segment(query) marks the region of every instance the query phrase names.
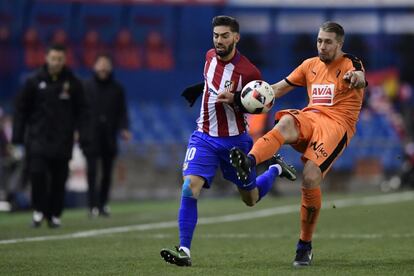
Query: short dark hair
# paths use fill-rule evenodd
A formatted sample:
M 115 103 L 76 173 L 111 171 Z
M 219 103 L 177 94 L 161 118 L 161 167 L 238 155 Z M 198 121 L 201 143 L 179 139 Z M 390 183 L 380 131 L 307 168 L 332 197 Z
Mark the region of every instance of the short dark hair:
M 217 26 L 228 26 L 232 32 L 236 32 L 239 33 L 239 29 L 240 29 L 238 21 L 234 18 L 230 16 L 222 15 L 218 16 L 215 16 L 212 21 L 212 24 L 213 28 Z
M 60 44 L 53 44 L 49 46 L 47 50 L 47 54 L 48 53 L 52 50 L 63 52 L 66 52 L 66 47 L 64 45 Z
M 320 30 L 327 32 L 331 32 L 335 33 L 338 41 L 342 41 L 343 43 L 345 34 L 343 27 L 339 24 L 335 22 L 331 21 L 326 21 L 328 22 L 325 22 L 321 25 Z

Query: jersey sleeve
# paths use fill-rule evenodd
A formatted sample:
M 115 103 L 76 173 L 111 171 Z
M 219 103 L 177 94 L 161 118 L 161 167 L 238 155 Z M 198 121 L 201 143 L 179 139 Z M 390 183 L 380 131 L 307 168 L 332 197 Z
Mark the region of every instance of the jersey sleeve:
M 305 61 L 300 65 L 285 78 L 286 82 L 288 82 L 289 85 L 296 86 L 306 86 L 306 71 L 308 66 L 307 61 Z
M 349 54 L 346 54 L 343 56 L 351 60 L 352 64 L 352 67 L 345 69 L 359 71 L 364 71 L 365 73 L 365 70 L 361 60 L 357 57 L 353 55 Z
M 262 80 L 262 75 L 260 71 L 255 66 L 253 71 L 252 69 L 251 80 L 249 81 L 256 80 Z
M 253 65 L 251 65 L 247 72 L 246 76 L 247 77 L 243 79 L 242 85 L 243 87 L 248 83 L 254 80 L 262 80 L 262 75 L 259 69 Z

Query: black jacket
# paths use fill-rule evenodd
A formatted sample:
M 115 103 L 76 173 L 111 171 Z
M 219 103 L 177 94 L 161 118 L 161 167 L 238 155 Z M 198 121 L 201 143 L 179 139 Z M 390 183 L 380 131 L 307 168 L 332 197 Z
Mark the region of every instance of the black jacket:
M 87 155 L 94 155 L 103 153 L 108 154 L 116 154 L 118 149 L 117 142 L 117 138 L 120 130 L 129 129 L 129 122 L 126 102 L 124 90 L 121 84 L 114 79 L 111 74 L 108 79 L 104 81 L 100 80 L 95 76 L 93 78 L 89 79 L 84 82 L 84 88 L 87 100 L 91 108 L 91 119 L 89 128 L 92 130 L 92 138 L 94 142 L 85 146 L 82 145 L 83 152 Z
M 81 141 L 85 144 L 90 143 L 90 135 L 87 130 L 88 122 L 90 118 L 89 111 L 82 86 L 80 81 L 66 66 L 59 75 L 53 76 L 49 75 L 46 65 L 38 70 L 31 76 L 27 79 L 21 92 L 16 99 L 13 127 L 13 133 L 12 142 L 16 144 L 25 144 L 28 155 L 41 157 L 70 159 L 71 157 L 74 140 L 74 131 L 79 129 Z

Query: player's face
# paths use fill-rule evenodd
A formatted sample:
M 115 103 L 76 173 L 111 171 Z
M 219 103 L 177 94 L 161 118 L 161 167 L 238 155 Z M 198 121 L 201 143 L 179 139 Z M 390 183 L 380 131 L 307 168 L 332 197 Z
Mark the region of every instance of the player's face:
M 318 54 L 321 61 L 325 63 L 329 63 L 333 61 L 339 54 L 341 51 L 342 46 L 342 42 L 338 41 L 336 37 L 336 34 L 332 32 L 327 32 L 320 30 L 318 34 L 317 43 Z
M 216 53 L 219 57 L 223 58 L 230 57 L 230 56 L 235 48 L 236 45 L 240 38 L 240 37 L 239 33 L 233 32 L 231 31 L 230 27 L 226 26 L 215 26 L 213 32 L 213 40 Z
M 50 50 L 49 51 L 46 56 L 46 62 L 48 67 L 48 71 L 52 74 L 58 74 L 63 68 L 65 64 L 66 59 L 65 56 L 65 52 L 63 51 L 52 50 L 54 49 Z
M 99 79 L 104 80 L 108 78 L 112 71 L 112 66 L 111 62 L 108 58 L 104 57 L 100 57 L 96 62 L 94 66 L 94 70 Z

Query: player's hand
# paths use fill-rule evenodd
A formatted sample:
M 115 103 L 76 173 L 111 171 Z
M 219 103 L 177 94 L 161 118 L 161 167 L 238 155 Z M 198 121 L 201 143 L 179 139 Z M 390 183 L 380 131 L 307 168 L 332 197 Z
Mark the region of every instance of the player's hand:
M 80 136 L 79 131 L 75 131 L 73 137 L 75 143 L 78 143 L 80 138 Z
M 217 98 L 217 102 L 225 103 L 228 104 L 232 104 L 234 101 L 234 94 L 232 93 L 231 92 L 233 88 L 233 82 L 230 86 L 226 87 L 224 91 L 218 94 Z
M 122 139 L 125 141 L 127 141 L 127 142 L 131 140 L 132 136 L 131 132 L 129 130 L 123 129 L 125 130 L 122 130 L 120 134 Z
M 226 91 L 223 92 L 219 94 L 218 94 L 217 98 L 217 102 L 229 104 L 232 104 L 234 101 L 234 94 Z
M 365 77 L 365 75 L 363 71 L 355 71 L 351 70 L 347 72 L 344 75 L 343 79 L 347 82 L 349 83 L 349 88 L 354 88 L 356 89 L 365 88 L 366 84 Z

